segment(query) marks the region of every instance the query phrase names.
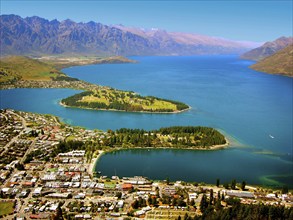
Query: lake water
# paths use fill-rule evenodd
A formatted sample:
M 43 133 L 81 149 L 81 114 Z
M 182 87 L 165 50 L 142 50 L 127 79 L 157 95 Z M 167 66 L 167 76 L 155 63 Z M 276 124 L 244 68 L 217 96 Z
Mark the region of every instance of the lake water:
M 185 102 L 193 108 L 189 111 L 178 114 L 156 114 L 111 112 L 64 108 L 58 104 L 59 100 L 79 91 L 64 89 L 24 89 L 2 90 L 0 107 L 42 113 L 48 113 L 56 115 L 69 124 L 81 126 L 91 129 L 116 129 L 122 127 L 152 129 L 175 125 L 199 125 L 215 127 L 225 133 L 232 141 L 231 148 L 226 150 L 211 152 L 176 150 L 128 150 L 105 154 L 98 162 L 96 169 L 102 171 L 104 175 L 117 175 L 122 176 L 143 175 L 156 179 L 163 179 L 168 176 L 171 180 L 179 179 L 191 181 L 214 183 L 217 177 L 224 181 L 229 181 L 234 178 L 240 181 L 245 180 L 249 183 L 256 184 L 290 184 L 293 189 L 292 146 L 292 96 L 293 78 L 256 72 L 248 68 L 253 62 L 240 60 L 235 56 L 195 56 L 191 57 L 133 57 L 140 62 L 135 64 L 92 65 L 63 69 L 69 75 L 90 82 L 113 87 L 119 89 L 136 91 L 142 95 L 151 95 Z M 283 183 L 272 182 L 278 180 Z

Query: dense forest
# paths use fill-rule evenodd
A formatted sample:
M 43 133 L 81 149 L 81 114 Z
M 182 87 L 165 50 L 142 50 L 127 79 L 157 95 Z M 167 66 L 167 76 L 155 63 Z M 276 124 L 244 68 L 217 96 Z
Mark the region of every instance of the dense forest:
M 209 199 L 204 195 L 201 201 L 200 206 L 201 212 L 204 214 L 201 216 L 196 216 L 193 218 L 187 218 L 185 219 L 204 220 L 202 219 L 209 220 L 221 219 L 224 220 L 243 220 L 247 219 L 274 220 L 289 219 L 293 219 L 293 208 L 285 208 L 284 206 L 278 205 L 279 206 L 260 204 L 242 204 L 238 198 L 232 198 L 224 199 L 224 201 L 228 206 L 227 208 L 222 207 L 220 198 L 215 198 Z
M 138 112 L 142 111 L 151 112 L 172 112 L 181 111 L 189 108 L 189 106 L 181 102 L 164 99 L 158 98 L 152 96 L 148 96 L 144 97 L 136 93 L 111 89 L 104 89 L 100 91 L 86 91 L 61 100 L 61 104 L 62 103 L 68 106 L 74 107 L 96 109 L 119 110 L 123 111 Z
M 110 132 L 110 138 L 107 139 L 105 144 L 112 147 L 118 146 L 139 147 L 158 147 L 191 148 L 199 148 L 206 149 L 214 145 L 221 145 L 226 144 L 226 140 L 224 136 L 219 132 L 213 128 L 197 126 L 198 127 L 186 126 L 176 126 L 174 127 L 162 128 L 158 130 L 146 131 L 142 129 L 130 129 L 124 128 L 120 129 L 115 132 Z

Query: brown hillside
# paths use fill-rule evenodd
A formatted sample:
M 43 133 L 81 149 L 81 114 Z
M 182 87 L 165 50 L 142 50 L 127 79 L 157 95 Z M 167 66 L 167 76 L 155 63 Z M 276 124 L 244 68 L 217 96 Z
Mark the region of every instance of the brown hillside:
M 293 43 L 285 48 L 279 51 L 273 55 L 268 57 L 261 61 L 251 66 L 252 69 L 259 71 L 274 74 L 279 74 L 284 75 L 293 76 Z

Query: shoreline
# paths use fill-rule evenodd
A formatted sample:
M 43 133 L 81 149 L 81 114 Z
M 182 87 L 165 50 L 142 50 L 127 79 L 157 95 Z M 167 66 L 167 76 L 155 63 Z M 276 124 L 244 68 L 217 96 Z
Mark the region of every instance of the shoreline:
M 107 151 L 100 150 L 98 151 L 99 153 L 96 157 L 92 159 L 88 167 L 88 172 L 93 174 L 95 172 L 94 168 L 95 169 L 96 162 L 98 161 L 103 154 L 107 152 Z
M 120 112 L 135 113 L 139 113 L 156 114 L 176 114 L 184 112 L 192 109 L 193 108 L 189 106 L 189 108 L 183 110 L 179 110 L 172 112 L 159 112 L 143 111 L 128 111 L 124 110 L 110 109 L 97 109 L 85 107 L 69 106 L 65 104 L 60 101 L 59 100 L 59 104 L 64 107 L 67 108 L 72 108 L 83 109 L 99 111 L 103 111 Z
M 99 155 L 96 156 L 98 157 L 93 158 L 90 164 L 88 169 L 90 173 L 94 174 L 96 171 L 94 170 L 96 164 L 100 158 L 100 157 L 106 153 L 123 150 L 143 149 L 150 150 L 162 149 L 167 150 L 193 150 L 200 151 L 200 150 L 204 151 L 208 151 L 221 150 L 225 149 L 229 147 L 230 143 L 226 137 L 225 138 L 225 139 L 227 143 L 219 145 L 213 145 L 207 148 L 202 148 L 198 147 L 194 148 L 190 147 L 188 148 L 184 148 L 166 147 L 136 147 L 122 148 L 122 147 L 109 150 L 99 150 Z

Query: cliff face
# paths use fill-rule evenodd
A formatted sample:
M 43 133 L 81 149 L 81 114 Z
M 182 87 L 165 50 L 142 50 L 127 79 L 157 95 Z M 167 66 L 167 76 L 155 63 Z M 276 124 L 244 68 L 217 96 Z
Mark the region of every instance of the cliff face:
M 265 43 L 265 44 L 259 47 L 245 53 L 241 56 L 242 59 L 257 60 L 255 61 L 260 60 L 270 56 L 281 50 L 289 45 L 293 43 L 293 38 L 291 37 L 283 37 L 279 38 L 274 41 Z
M 272 55 L 251 66 L 251 68 L 252 68 L 258 71 L 265 72 L 273 74 L 279 74 L 284 75 L 293 76 L 293 44 L 292 44 Z
M 148 33 L 137 30 L 123 28 L 120 26 L 109 26 L 98 23 L 92 21 L 87 23 L 79 23 L 69 20 L 62 21 L 54 20 L 50 21 L 36 16 L 24 18 L 14 15 L 0 15 L 0 40 L 1 46 L 0 51 L 2 55 L 16 54 L 21 55 L 63 54 L 69 55 L 80 54 L 107 55 L 183 55 L 210 54 L 239 54 L 248 50 L 252 47 L 244 43 L 200 35 L 177 33 L 171 33 L 161 30 L 153 30 Z

